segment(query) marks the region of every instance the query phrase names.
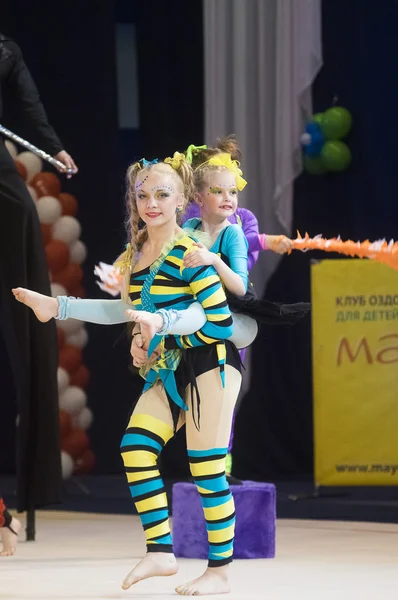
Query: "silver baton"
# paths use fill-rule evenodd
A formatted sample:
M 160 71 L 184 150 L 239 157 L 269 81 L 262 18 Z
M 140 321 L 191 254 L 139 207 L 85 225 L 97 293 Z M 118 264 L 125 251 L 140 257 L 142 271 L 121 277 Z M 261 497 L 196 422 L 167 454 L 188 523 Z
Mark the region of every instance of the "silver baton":
M 53 165 L 53 166 L 62 170 L 63 172 L 73 174 L 74 172 L 73 168 L 68 168 L 61 162 L 55 159 L 47 153 L 40 149 L 9 130 L 0 124 L 0 133 L 15 142 L 22 146 L 34 154 Z

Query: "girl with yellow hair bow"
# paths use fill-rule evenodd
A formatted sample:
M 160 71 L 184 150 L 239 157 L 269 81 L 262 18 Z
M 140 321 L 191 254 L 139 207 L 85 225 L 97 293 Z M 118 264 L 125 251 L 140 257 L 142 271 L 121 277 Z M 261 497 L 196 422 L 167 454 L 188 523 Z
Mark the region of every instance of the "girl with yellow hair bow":
M 240 191 L 246 184 L 245 180 L 239 181 L 238 176 L 242 174 L 239 168 L 239 164 L 241 160 L 241 154 L 236 136 L 231 135 L 218 140 L 215 148 L 207 148 L 207 146 L 196 146 L 192 144 L 188 147 L 186 154 L 187 158 L 194 170 L 194 176 L 195 188 L 200 192 L 204 185 L 204 181 L 217 166 L 222 167 L 219 156 L 229 154 L 231 162 L 237 173 L 237 187 Z M 292 250 L 292 241 L 283 235 L 260 234 L 258 221 L 253 212 L 245 208 L 237 206 L 236 211 L 228 219 L 231 224 L 240 224 L 248 242 L 248 269 L 251 270 L 257 262 L 260 251 L 267 250 L 282 254 Z M 196 201 L 191 201 L 184 212 L 183 223 L 192 218 L 200 218 L 200 209 Z M 228 164 L 224 164 L 225 168 L 232 168 L 228 160 Z

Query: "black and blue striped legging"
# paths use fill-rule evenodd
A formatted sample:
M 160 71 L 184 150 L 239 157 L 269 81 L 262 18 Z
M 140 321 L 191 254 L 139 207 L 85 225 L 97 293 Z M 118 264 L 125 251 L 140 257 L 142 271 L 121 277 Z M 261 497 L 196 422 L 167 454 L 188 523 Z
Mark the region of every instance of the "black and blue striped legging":
M 228 449 L 233 413 L 241 382 L 240 371 L 229 365 L 225 365 L 227 387 L 222 388 L 219 371 L 215 369 L 198 376 L 197 383 L 201 400 L 200 430 L 196 429 L 191 410 L 183 414 L 178 424 L 177 430 L 186 421 L 188 455 L 191 472 L 201 498 L 209 540 L 209 566 L 215 567 L 224 565 L 232 561 L 235 521 L 234 503 L 225 474 L 225 459 Z M 148 552 L 173 552 L 166 495 L 157 464 L 158 456 L 165 445 L 173 436 L 173 421 L 166 395 L 161 384 L 157 384 L 141 396 L 131 417 L 121 445 L 121 450 L 131 494 L 140 517 L 145 533 Z M 187 400 L 190 391 L 187 387 Z

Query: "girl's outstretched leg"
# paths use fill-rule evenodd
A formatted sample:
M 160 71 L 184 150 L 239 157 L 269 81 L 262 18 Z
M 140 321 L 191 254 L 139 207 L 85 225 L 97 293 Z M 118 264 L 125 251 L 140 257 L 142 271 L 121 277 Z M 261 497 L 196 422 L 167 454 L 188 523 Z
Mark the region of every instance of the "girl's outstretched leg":
M 58 313 L 59 304 L 57 299 L 23 288 L 14 288 L 12 291 L 16 300 L 30 307 L 34 312 L 38 320 L 42 322 L 48 322 L 51 318 L 55 318 Z

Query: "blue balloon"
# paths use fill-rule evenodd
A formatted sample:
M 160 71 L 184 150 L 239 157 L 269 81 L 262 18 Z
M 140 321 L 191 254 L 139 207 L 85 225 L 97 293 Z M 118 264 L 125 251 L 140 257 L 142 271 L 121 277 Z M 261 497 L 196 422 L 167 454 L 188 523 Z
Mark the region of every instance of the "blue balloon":
M 322 132 L 322 131 L 320 127 L 316 122 L 312 121 L 306 125 L 306 132 L 310 134 L 319 133 L 317 132 Z
M 309 122 L 306 127 L 306 131 L 311 137 L 311 142 L 305 146 L 304 150 L 304 154 L 310 157 L 316 157 L 320 156 L 325 140 L 323 133 L 319 125 L 315 122 Z

